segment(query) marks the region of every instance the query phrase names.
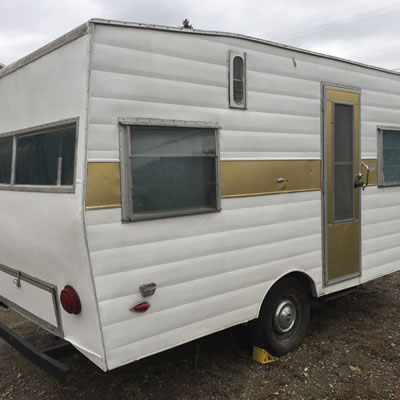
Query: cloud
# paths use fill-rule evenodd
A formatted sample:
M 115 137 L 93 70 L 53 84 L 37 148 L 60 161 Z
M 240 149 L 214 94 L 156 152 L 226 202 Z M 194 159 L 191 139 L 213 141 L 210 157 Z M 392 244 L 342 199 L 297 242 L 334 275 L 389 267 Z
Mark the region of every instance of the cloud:
M 4 54 L 8 56 L 3 58 L 5 59 L 0 59 L 0 62 L 7 63 L 8 59 L 15 59 L 20 58 L 21 54 L 25 54 L 30 52 L 36 49 L 46 42 L 47 37 L 44 35 L 36 33 L 23 33 L 10 36 L 0 33 L 0 54 Z
M 343 57 L 353 57 L 357 60 L 390 68 L 400 67 L 400 47 L 384 50 L 385 48 L 399 44 L 396 38 L 400 36 L 400 5 L 393 0 L 338 0 L 327 2 L 316 0 L 283 0 L 279 1 L 251 0 L 167 0 L 71 0 L 38 0 L 34 2 L 30 0 L 3 1 L 0 6 L 0 61 L 8 63 L 43 45 L 93 17 L 178 26 L 184 18 L 189 18 L 195 28 L 239 33 L 276 41 L 308 49 Z
M 0 5 L 0 62 L 7 64 L 35 50 L 79 25 L 93 16 L 103 12 L 103 6 L 94 0 L 59 0 L 55 1 L 49 0 L 40 0 L 36 1 L 24 0 L 14 0 L 12 1 L 3 1 Z

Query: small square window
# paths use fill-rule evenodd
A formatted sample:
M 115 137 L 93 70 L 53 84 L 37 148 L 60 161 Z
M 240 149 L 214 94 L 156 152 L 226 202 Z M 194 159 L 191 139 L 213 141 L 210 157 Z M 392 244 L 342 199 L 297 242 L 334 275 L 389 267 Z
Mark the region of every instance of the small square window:
M 218 176 L 217 129 L 185 127 L 128 125 L 126 147 L 127 154 L 126 189 L 126 210 L 124 210 L 124 220 L 132 220 L 191 214 L 214 211 L 219 210 Z
M 391 186 L 400 185 L 400 129 L 398 130 L 381 128 L 378 132 L 378 186 Z

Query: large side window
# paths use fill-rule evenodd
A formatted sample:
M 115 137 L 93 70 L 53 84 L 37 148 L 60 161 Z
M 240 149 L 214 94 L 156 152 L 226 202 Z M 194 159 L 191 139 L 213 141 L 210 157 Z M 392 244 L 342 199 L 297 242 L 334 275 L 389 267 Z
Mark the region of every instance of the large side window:
M 400 185 L 400 130 L 388 129 L 383 128 L 378 130 L 378 182 L 379 186 L 391 186 Z
M 0 139 L 0 184 L 2 189 L 17 190 L 52 190 L 70 191 L 73 187 L 75 164 L 76 142 L 77 125 L 75 121 L 70 123 L 56 123 L 40 128 L 34 128 L 12 133 L 5 139 Z
M 0 184 L 10 184 L 11 180 L 12 161 L 13 138 L 6 139 L 0 140 Z
M 16 163 L 15 184 L 30 185 L 48 185 L 50 186 L 73 185 L 75 142 L 75 126 L 62 128 L 51 130 L 17 138 L 16 147 Z
M 245 109 L 246 107 L 246 54 L 237 52 L 230 52 L 230 74 L 229 97 L 229 103 L 231 108 L 238 108 Z
M 125 220 L 132 220 L 201 213 L 219 210 L 218 167 L 218 145 L 217 130 L 213 128 L 203 128 L 183 126 L 148 126 L 131 124 L 127 126 L 125 140 L 126 164 L 125 179 L 125 206 L 123 210 Z

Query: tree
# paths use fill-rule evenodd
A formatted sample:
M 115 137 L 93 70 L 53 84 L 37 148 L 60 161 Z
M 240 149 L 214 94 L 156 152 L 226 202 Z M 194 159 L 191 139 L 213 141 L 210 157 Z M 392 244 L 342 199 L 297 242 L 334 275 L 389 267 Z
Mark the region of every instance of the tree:
M 189 20 L 190 19 L 185 18 L 182 22 L 182 26 L 181 24 L 180 28 L 189 29 L 193 29 L 193 27 Z

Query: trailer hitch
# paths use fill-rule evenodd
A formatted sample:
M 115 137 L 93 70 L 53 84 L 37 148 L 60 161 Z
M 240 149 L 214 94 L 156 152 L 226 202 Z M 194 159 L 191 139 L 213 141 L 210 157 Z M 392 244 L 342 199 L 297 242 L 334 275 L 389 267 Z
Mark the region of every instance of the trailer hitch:
M 0 337 L 2 338 L 28 359 L 47 373 L 55 378 L 61 383 L 65 384 L 66 382 L 67 375 L 70 371 L 70 368 L 61 363 L 59 359 L 67 356 L 76 350 L 74 348 L 70 343 L 66 342 L 41 350 L 38 349 L 28 342 L 7 326 L 0 322 Z

